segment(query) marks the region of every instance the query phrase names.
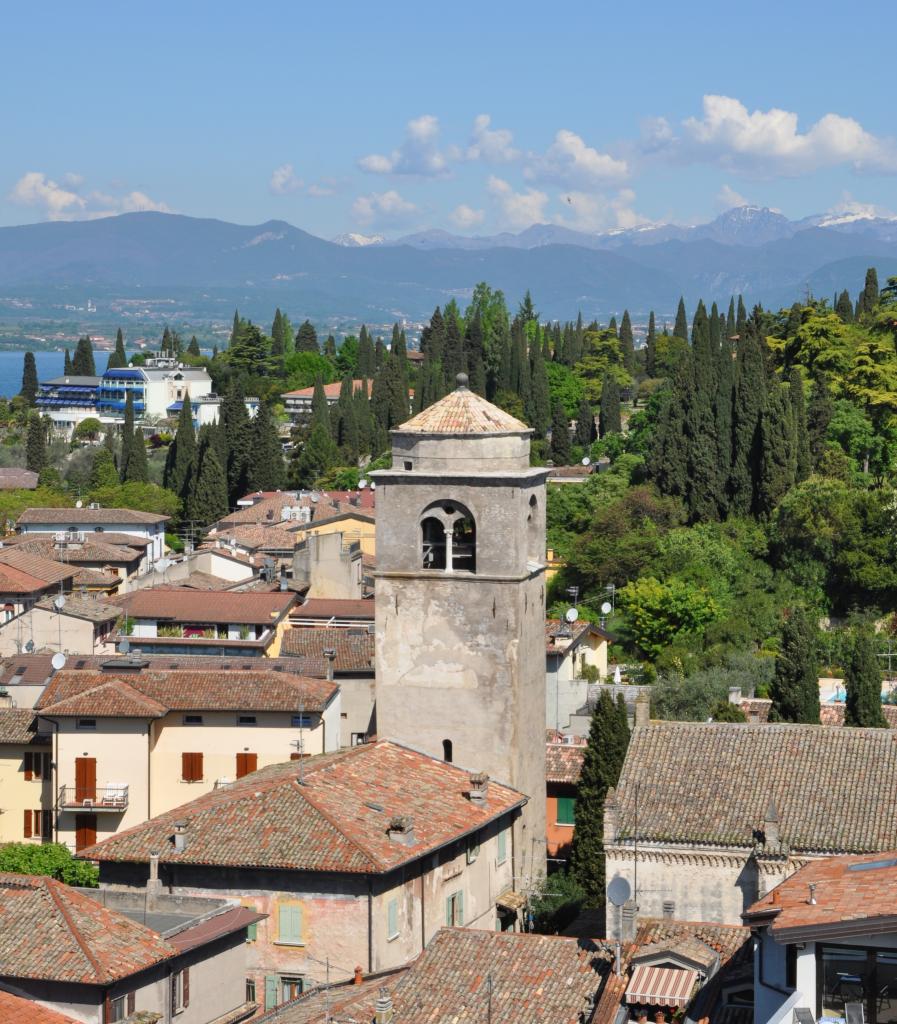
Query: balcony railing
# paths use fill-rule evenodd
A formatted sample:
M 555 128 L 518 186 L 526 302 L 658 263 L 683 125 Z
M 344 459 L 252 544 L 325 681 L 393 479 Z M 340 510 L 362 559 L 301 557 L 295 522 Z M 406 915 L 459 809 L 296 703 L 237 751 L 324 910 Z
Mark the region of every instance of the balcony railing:
M 128 786 L 124 784 L 108 784 L 102 787 L 77 787 L 73 785 L 64 785 L 60 787 L 58 803 L 60 810 L 121 813 L 128 808 Z

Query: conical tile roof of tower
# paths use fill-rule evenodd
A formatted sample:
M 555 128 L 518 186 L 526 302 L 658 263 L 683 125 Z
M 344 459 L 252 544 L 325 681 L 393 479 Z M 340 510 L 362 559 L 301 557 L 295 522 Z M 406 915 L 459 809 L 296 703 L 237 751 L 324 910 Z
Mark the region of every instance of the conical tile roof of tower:
M 527 425 L 469 389 L 466 382 L 453 391 L 397 428 L 399 433 L 442 434 L 478 434 L 518 432 L 525 432 L 531 430 Z

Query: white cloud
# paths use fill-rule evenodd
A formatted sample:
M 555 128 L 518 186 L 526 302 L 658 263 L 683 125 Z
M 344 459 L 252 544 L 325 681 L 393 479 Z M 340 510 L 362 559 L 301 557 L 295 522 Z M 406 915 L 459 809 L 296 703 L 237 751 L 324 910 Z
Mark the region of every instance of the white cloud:
M 745 197 L 727 184 L 724 184 L 715 197 L 717 207 L 723 211 L 743 206 L 747 206 L 754 205 Z
M 703 117 L 689 118 L 683 123 L 684 133 L 682 144 L 687 158 L 712 158 L 723 166 L 764 177 L 798 175 L 828 166 L 847 165 L 857 170 L 897 173 L 897 145 L 892 139 L 880 138 L 866 131 L 855 119 L 832 113 L 826 114 L 802 133 L 798 128 L 798 114 L 777 108 L 750 112 L 740 100 L 720 95 L 705 95 L 703 99 Z
M 857 200 L 846 190 L 841 196 L 840 200 L 827 210 L 827 214 L 837 216 L 852 216 L 858 219 L 873 218 L 884 218 L 888 219 L 894 217 L 893 211 L 879 204 L 864 203 Z
M 528 180 L 552 183 L 583 189 L 624 181 L 629 171 L 626 161 L 617 159 L 588 146 L 580 136 L 570 130 L 562 129 L 556 133 L 555 140 L 544 154 L 533 156 L 523 173 Z
M 46 220 L 96 219 L 122 213 L 146 211 L 171 212 L 165 203 L 153 200 L 143 192 L 134 190 L 116 195 L 94 190 L 84 193 L 77 192 L 84 179 L 79 175 L 71 173 L 65 175 L 63 180 L 71 187 L 65 189 L 44 173 L 31 171 L 25 174 L 16 182 L 9 194 L 10 200 L 21 205 L 42 208 Z
M 357 197 L 352 206 L 352 213 L 356 221 L 360 224 L 366 226 L 373 224 L 397 224 L 406 220 L 418 210 L 415 204 L 405 199 L 395 190 L 390 190 L 382 193 L 374 193 Z
M 466 230 L 482 224 L 485 219 L 485 211 L 481 209 L 475 209 L 466 204 L 460 204 L 450 215 L 451 219 L 457 227 Z
M 624 188 L 611 196 L 590 192 L 573 191 L 565 193 L 559 197 L 564 213 L 554 216 L 553 221 L 564 226 L 585 231 L 605 231 L 615 229 L 627 229 L 649 224 L 649 220 L 633 209 L 636 196 L 632 189 Z
M 272 173 L 269 184 L 270 192 L 276 195 L 285 195 L 293 193 L 303 187 L 303 182 L 295 174 L 292 163 L 286 163 L 276 168 Z
M 313 183 L 308 186 L 307 192 L 310 196 L 317 197 L 328 197 L 335 194 L 335 188 L 331 185 L 324 183 Z
M 515 161 L 521 156 L 520 151 L 513 146 L 513 135 L 508 129 L 491 129 L 491 115 L 481 114 L 475 118 L 470 143 L 465 153 L 466 159 L 473 161 L 482 161 L 488 163 L 502 163 Z
M 407 122 L 405 136 L 400 146 L 387 154 L 369 154 L 359 160 L 359 167 L 370 173 L 433 177 L 442 177 L 448 173 L 448 156 L 438 148 L 439 120 L 433 115 L 426 114 Z
M 530 187 L 523 192 L 515 192 L 508 182 L 495 176 L 490 176 L 487 183 L 488 192 L 498 206 L 500 219 L 503 225 L 511 229 L 520 229 L 545 221 L 545 208 L 549 201 L 549 196 L 545 193 Z

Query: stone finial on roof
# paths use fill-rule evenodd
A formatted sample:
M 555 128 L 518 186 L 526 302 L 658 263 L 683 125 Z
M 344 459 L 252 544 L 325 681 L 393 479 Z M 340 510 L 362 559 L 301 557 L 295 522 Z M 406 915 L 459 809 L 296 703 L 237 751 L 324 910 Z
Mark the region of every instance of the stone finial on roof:
M 468 388 L 469 382 L 469 376 L 465 373 L 458 373 L 456 376 L 456 383 L 457 389 L 464 389 Z
M 777 823 L 780 821 L 774 800 L 771 796 L 769 802 L 764 819 L 765 823 Z

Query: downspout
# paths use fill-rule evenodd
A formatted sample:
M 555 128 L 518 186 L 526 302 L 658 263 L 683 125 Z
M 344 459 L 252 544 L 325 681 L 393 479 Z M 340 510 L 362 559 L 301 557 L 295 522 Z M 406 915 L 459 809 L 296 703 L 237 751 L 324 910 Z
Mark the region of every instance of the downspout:
M 147 820 L 153 817 L 152 813 L 151 794 L 152 783 L 151 780 L 151 753 L 153 738 L 153 721 L 149 720 L 147 726 Z
M 421 881 L 421 950 L 424 951 L 426 944 L 426 928 L 425 905 L 425 867 L 426 861 L 421 859 L 420 875 Z
M 373 907 L 372 903 L 373 899 L 373 881 L 370 875 L 368 877 L 368 923 L 367 927 L 368 935 L 368 974 L 373 973 L 373 953 L 372 944 L 373 922 Z
M 49 722 L 54 726 L 52 771 L 51 771 L 53 791 L 53 823 L 54 841 L 59 843 L 58 808 L 58 795 L 59 791 L 58 780 L 58 748 L 59 726 L 58 721 L 51 719 L 43 719 Z

